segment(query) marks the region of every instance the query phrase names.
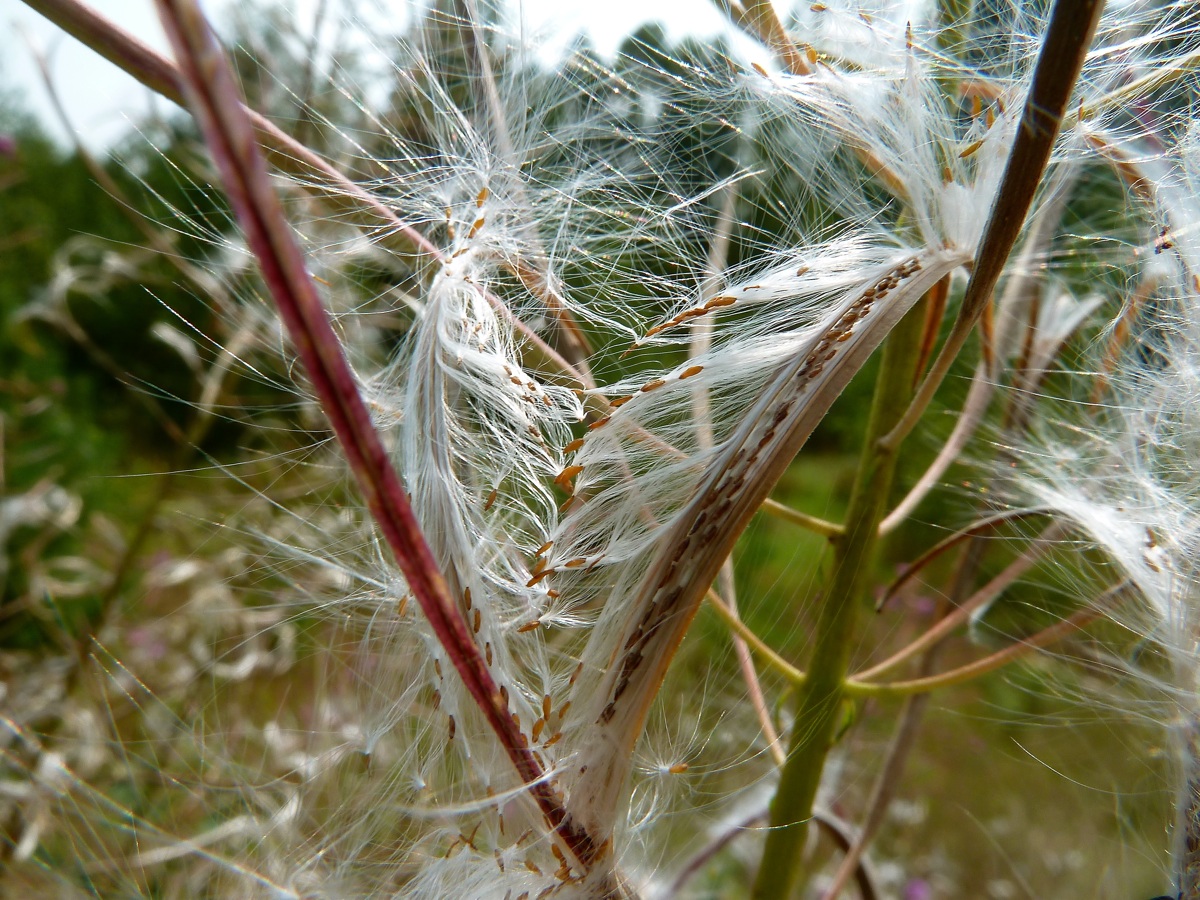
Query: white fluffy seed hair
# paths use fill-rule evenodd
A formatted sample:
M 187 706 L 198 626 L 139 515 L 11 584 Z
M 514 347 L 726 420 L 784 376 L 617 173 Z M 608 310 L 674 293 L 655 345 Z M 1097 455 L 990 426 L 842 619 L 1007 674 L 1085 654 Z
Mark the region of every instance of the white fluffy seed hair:
M 1136 636 L 1138 645 L 1158 648 L 1168 665 L 1146 661 L 1157 654 L 1138 654 L 1127 660 L 1108 658 L 1113 669 L 1123 672 L 1131 703 L 1167 729 L 1173 740 L 1179 777 L 1174 875 L 1184 896 L 1195 887 L 1194 863 L 1185 847 L 1195 837 L 1194 793 L 1200 769 L 1196 738 L 1200 724 L 1200 478 L 1195 464 L 1200 452 L 1200 266 L 1195 227 L 1200 210 L 1200 166 L 1195 125 L 1172 136 L 1145 141 L 1130 149 L 1127 156 L 1151 196 L 1134 282 L 1146 287 L 1136 301 L 1127 301 L 1120 318 L 1097 343 L 1095 361 L 1085 373 L 1107 385 L 1105 393 L 1075 406 L 1055 422 L 1043 416 L 1019 452 L 1015 486 L 1020 499 L 1049 509 L 1072 529 L 1074 537 L 1100 552 L 1108 565 L 1102 576 L 1109 584 L 1125 586 L 1126 599 L 1105 612 Z M 1119 343 L 1119 355 L 1100 352 Z M 1080 588 L 1099 590 L 1095 583 Z
M 1104 403 L 1083 405 L 1058 431 L 1044 421 L 1042 437 L 1022 458 L 1030 476 L 1020 482 L 1035 500 L 1054 509 L 1100 547 L 1145 601 L 1141 615 L 1127 624 L 1163 645 L 1186 671 L 1197 667 L 1196 625 L 1200 623 L 1200 571 L 1195 567 L 1200 541 L 1200 484 L 1192 465 L 1200 432 L 1200 278 L 1200 255 L 1195 237 L 1200 193 L 1200 157 L 1195 126 L 1178 137 L 1173 146 L 1155 148 L 1136 163 L 1154 192 L 1146 242 L 1135 279 L 1151 287 L 1136 308 L 1127 305 L 1120 311 L 1128 337 L 1113 329 L 1097 344 L 1097 356 L 1111 340 L 1122 342 L 1118 359 L 1099 360 L 1085 373 L 1109 384 Z M 1157 234 L 1151 232 L 1152 221 L 1170 223 Z M 1192 672 L 1184 677 L 1189 686 L 1195 679 Z
M 886 230 L 851 186 L 836 195 L 845 223 L 824 233 L 798 233 L 794 246 L 766 248 L 758 260 L 728 274 L 719 290 L 701 289 L 703 258 L 689 259 L 676 234 L 693 201 L 646 212 L 615 235 L 618 244 L 657 240 L 689 267 L 672 279 L 654 276 L 659 314 L 649 316 L 632 303 L 592 302 L 593 294 L 562 289 L 561 302 L 581 321 L 627 335 L 635 374 L 583 391 L 585 403 L 599 401 L 605 413 L 581 431 L 582 407 L 571 393 L 525 370 L 518 352 L 520 341 L 486 298 L 502 292 L 498 262 L 518 253 L 527 235 L 512 225 L 523 217 L 514 202 L 578 189 L 580 182 L 548 186 L 532 173 L 518 188 L 493 188 L 488 174 L 501 166 L 475 163 L 476 178 L 442 179 L 440 191 L 453 227 L 444 262 L 427 289 L 420 318 L 389 376 L 395 384 L 398 459 L 421 520 L 481 642 L 490 647 L 494 673 L 551 768 L 588 751 L 596 700 L 591 696 L 612 659 L 629 615 L 621 599 L 635 587 L 661 537 L 694 494 L 708 463 L 730 449 L 727 442 L 764 387 L 807 345 L 831 326 L 850 302 L 898 265 L 926 253 L 962 264 L 977 242 L 1013 131 L 1018 103 L 994 111 L 987 127 L 973 121 L 955 131 L 946 114 L 916 115 L 934 95 L 926 68 L 913 61 L 893 89 L 908 105 L 890 120 L 905 122 L 898 136 L 876 126 L 868 148 L 888 165 L 916 175 L 905 191 L 920 214 L 901 234 Z M 603 201 L 601 225 L 614 225 L 605 210 L 638 205 L 640 182 L 616 178 L 600 191 L 583 179 L 588 204 L 562 203 L 584 215 L 585 231 L 574 236 L 562 226 L 540 243 L 550 272 L 595 237 L 597 198 Z M 443 710 L 456 718 L 461 749 L 478 777 L 485 772 L 469 702 L 441 659 L 434 676 Z M 688 357 L 689 323 L 700 317 L 713 323 L 711 348 Z M 605 796 L 600 827 L 612 832 L 624 804 Z M 867 122 L 813 121 L 805 123 L 841 137 Z M 492 753 L 484 783 L 506 784 L 505 760 Z M 711 418 L 699 423 L 688 413 L 697 395 L 706 397 Z M 572 495 L 560 512 L 547 487 L 555 481 Z M 798 85 L 789 85 L 787 101 L 801 111 L 809 100 Z M 851 107 L 847 96 L 820 99 L 824 111 Z M 946 181 L 938 157 L 962 158 Z M 536 309 L 536 297 L 523 296 L 514 309 Z M 373 397 L 384 408 L 386 392 L 377 381 Z M 958 156 L 974 140 L 981 142 L 969 156 Z M 591 803 L 586 797 L 568 794 L 568 802 Z
M 425 284 L 413 329 L 389 368 L 369 380 L 369 390 L 423 527 L 497 680 L 552 773 L 585 747 L 592 717 L 587 694 L 612 658 L 625 617 L 621 596 L 636 583 L 656 542 L 693 494 L 707 463 L 717 457 L 764 385 L 854 297 L 899 262 L 922 252 L 970 254 L 978 240 L 1014 133 L 1035 41 L 1012 41 L 982 115 L 959 120 L 940 93 L 939 80 L 964 71 L 883 22 L 867 30 L 870 40 L 890 49 L 879 65 L 841 74 L 822 68 L 812 77 L 745 75 L 741 102 L 786 115 L 813 138 L 794 147 L 793 165 L 819 174 L 812 197 L 833 204 L 843 217 L 839 227 L 798 233 L 788 245 L 765 248 L 715 290 L 702 290 L 703 256 L 687 247 L 691 198 L 668 209 L 646 206 L 645 171 L 628 178 L 582 158 L 571 171 L 543 172 L 526 164 L 545 140 L 531 127 L 512 129 L 534 144 L 501 147 L 494 127 L 480 130 L 426 80 L 421 85 L 442 108 L 447 152 L 430 171 L 415 150 L 397 154 L 415 164 L 396 192 L 416 221 L 443 228 L 443 261 Z M 423 641 L 422 686 L 373 684 L 372 691 L 393 699 L 369 732 L 403 727 L 405 707 L 436 691 L 437 721 L 454 722 L 454 739 L 430 718 L 402 759 L 434 808 L 478 830 L 451 825 L 443 838 L 455 851 L 428 857 L 406 887 L 415 896 L 443 896 L 450 885 L 498 898 L 543 889 L 555 864 L 543 834 L 517 841 L 537 821 L 518 798 L 488 799 L 513 787 L 513 777 L 443 653 L 418 618 L 410 628 Z M 632 373 L 577 394 L 560 380 L 533 372 L 524 362 L 525 343 L 494 305 L 498 296 L 523 318 L 547 324 L 553 316 L 536 292 L 512 289 L 505 262 L 540 258 L 566 309 L 592 329 L 608 329 L 627 340 Z M 623 271 L 611 278 L 616 293 L 572 290 L 553 275 L 592 245 L 636 246 L 659 241 L 678 268 L 674 276 L 649 275 L 656 302 L 635 304 L 619 292 Z M 822 151 L 850 138 L 894 177 L 908 216 L 899 229 L 850 180 L 853 160 L 827 162 Z M 689 324 L 700 317 L 713 322 L 713 345 L 700 356 L 688 356 Z M 688 412 L 695 396 L 706 396 L 712 420 L 700 424 Z M 589 430 L 580 425 L 589 402 L 606 407 Z M 1078 134 L 1066 134 L 1059 158 L 1078 153 Z M 555 482 L 575 498 L 560 512 Z M 635 221 L 613 213 L 629 206 L 643 209 Z

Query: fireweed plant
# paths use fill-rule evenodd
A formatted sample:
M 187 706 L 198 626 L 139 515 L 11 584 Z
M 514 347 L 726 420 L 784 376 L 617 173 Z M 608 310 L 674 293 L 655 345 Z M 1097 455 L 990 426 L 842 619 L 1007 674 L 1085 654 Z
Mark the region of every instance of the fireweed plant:
M 191 0 L 159 0 L 174 61 L 158 56 L 73 0 L 29 0 L 29 4 L 195 116 L 213 165 L 192 183 L 221 185 L 236 232 L 176 208 L 170 226 L 210 240 L 213 253 L 179 271 L 199 291 L 221 283 L 225 337 L 211 336 L 222 372 L 236 361 L 250 378 L 287 378 L 332 434 L 309 457 L 352 475 L 337 513 L 264 492 L 282 526 L 254 535 L 292 580 L 257 612 L 260 632 L 211 672 L 232 680 L 267 658 L 306 695 L 298 727 L 231 725 L 218 697 L 187 721 L 98 639 L 92 655 L 141 725 L 117 724 L 121 767 L 158 769 L 170 813 L 102 787 L 79 742 L 7 716 L 6 762 L 22 784 L 8 813 L 12 860 L 98 895 L 477 898 L 739 896 L 884 896 L 863 857 L 894 796 L 929 693 L 1055 648 L 1054 667 L 1100 672 L 1170 736 L 1179 786 L 1163 889 L 1200 898 L 1200 705 L 1197 701 L 1196 493 L 1200 140 L 1189 122 L 1200 55 L 1200 15 L 1190 2 L 817 3 L 782 20 L 769 2 L 717 4 L 765 53 L 752 64 L 712 47 L 675 58 L 646 46 L 608 66 L 582 51 L 547 72 L 501 26 L 503 15 L 472 3 L 435 5 L 391 52 L 395 93 L 385 114 L 348 87 L 349 123 L 304 96 L 274 91 L 301 124 L 292 132 L 243 104 L 225 52 Z M 738 617 L 730 551 L 760 510 L 820 535 L 830 545 L 815 608 L 789 612 L 805 639 L 775 648 Z M 859 464 L 840 523 L 781 505 L 769 495 L 846 389 L 872 393 Z M 979 633 L 1004 595 L 1056 557 L 1071 598 L 968 662 L 942 666 L 938 648 L 966 626 Z M 824 807 L 855 712 L 869 702 L 876 715 L 900 713 L 874 787 L 848 826 Z M 885 591 L 882 539 L 917 527 L 952 464 L 971 462 L 990 489 L 948 499 L 960 508 Z M 913 484 L 896 484 L 899 461 L 931 426 L 948 372 L 970 384 L 949 433 Z M 918 578 L 938 601 L 935 617 L 892 630 L 893 646 L 864 653 L 876 603 L 891 617 Z M 733 634 L 736 662 L 701 669 L 684 638 L 707 602 Z M 264 649 L 261 639 L 324 627 L 313 672 Z M 810 852 L 812 824 L 837 846 L 830 868 Z M 714 159 L 689 158 L 679 132 L 702 132 Z M 873 387 L 854 377 L 876 355 Z M 229 336 L 253 327 L 258 350 Z M 720 879 L 722 864 L 751 875 Z

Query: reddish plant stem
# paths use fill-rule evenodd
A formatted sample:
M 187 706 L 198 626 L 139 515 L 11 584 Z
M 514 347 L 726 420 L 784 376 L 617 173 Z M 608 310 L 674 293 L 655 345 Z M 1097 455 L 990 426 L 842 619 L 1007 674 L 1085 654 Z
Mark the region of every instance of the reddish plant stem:
M 157 0 L 159 13 L 178 60 L 184 94 L 202 130 L 218 168 L 234 212 L 257 259 L 265 281 L 374 518 L 437 637 L 549 823 L 585 869 L 601 855 L 601 849 L 573 821 L 523 737 L 450 593 L 359 393 L 356 382 L 287 223 L 258 146 L 250 118 L 240 101 L 229 65 L 194 0 Z

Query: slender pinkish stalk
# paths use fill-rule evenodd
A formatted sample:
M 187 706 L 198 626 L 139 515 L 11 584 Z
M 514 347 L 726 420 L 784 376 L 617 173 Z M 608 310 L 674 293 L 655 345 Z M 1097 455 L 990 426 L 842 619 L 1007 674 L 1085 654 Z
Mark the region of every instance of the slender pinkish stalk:
M 160 16 L 177 57 L 183 92 L 201 128 L 220 173 L 233 210 L 258 261 L 262 274 L 373 516 L 432 628 L 549 823 L 585 869 L 600 855 L 600 848 L 574 823 L 531 750 L 523 744 L 521 732 L 454 602 L 358 391 L 358 387 L 286 221 L 258 146 L 251 121 L 241 102 L 228 63 L 194 0 L 157 0 Z
M 937 644 L 969 619 L 971 615 L 998 597 L 1021 577 L 1033 568 L 1037 563 L 1066 533 L 1067 529 L 1057 522 L 1049 526 L 1035 538 L 1023 552 L 997 575 L 952 611 L 912 642 L 885 660 L 855 674 L 851 679 L 857 683 L 875 678 L 893 669 L 922 651 Z
M 904 585 L 927 566 L 950 550 L 960 545 L 969 539 L 986 533 L 1003 525 L 1020 522 L 1030 517 L 1048 515 L 1050 510 L 1043 507 L 1030 507 L 1032 508 L 1006 511 L 986 517 L 952 534 L 924 552 L 906 567 L 904 571 L 888 585 L 877 604 L 877 609 L 882 610 Z

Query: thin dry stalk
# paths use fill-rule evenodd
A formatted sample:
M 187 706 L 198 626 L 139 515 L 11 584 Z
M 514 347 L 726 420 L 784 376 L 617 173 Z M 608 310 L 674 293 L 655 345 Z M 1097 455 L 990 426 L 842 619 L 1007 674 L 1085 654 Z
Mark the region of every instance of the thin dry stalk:
M 542 812 L 563 843 L 586 870 L 602 854 L 601 847 L 573 821 L 532 751 L 528 748 L 468 626 L 452 598 L 367 411 L 355 380 L 285 219 L 226 59 L 193 0 L 159 0 L 158 9 L 183 75 L 183 89 L 221 173 L 227 195 L 317 394 L 374 518 L 437 637 Z

